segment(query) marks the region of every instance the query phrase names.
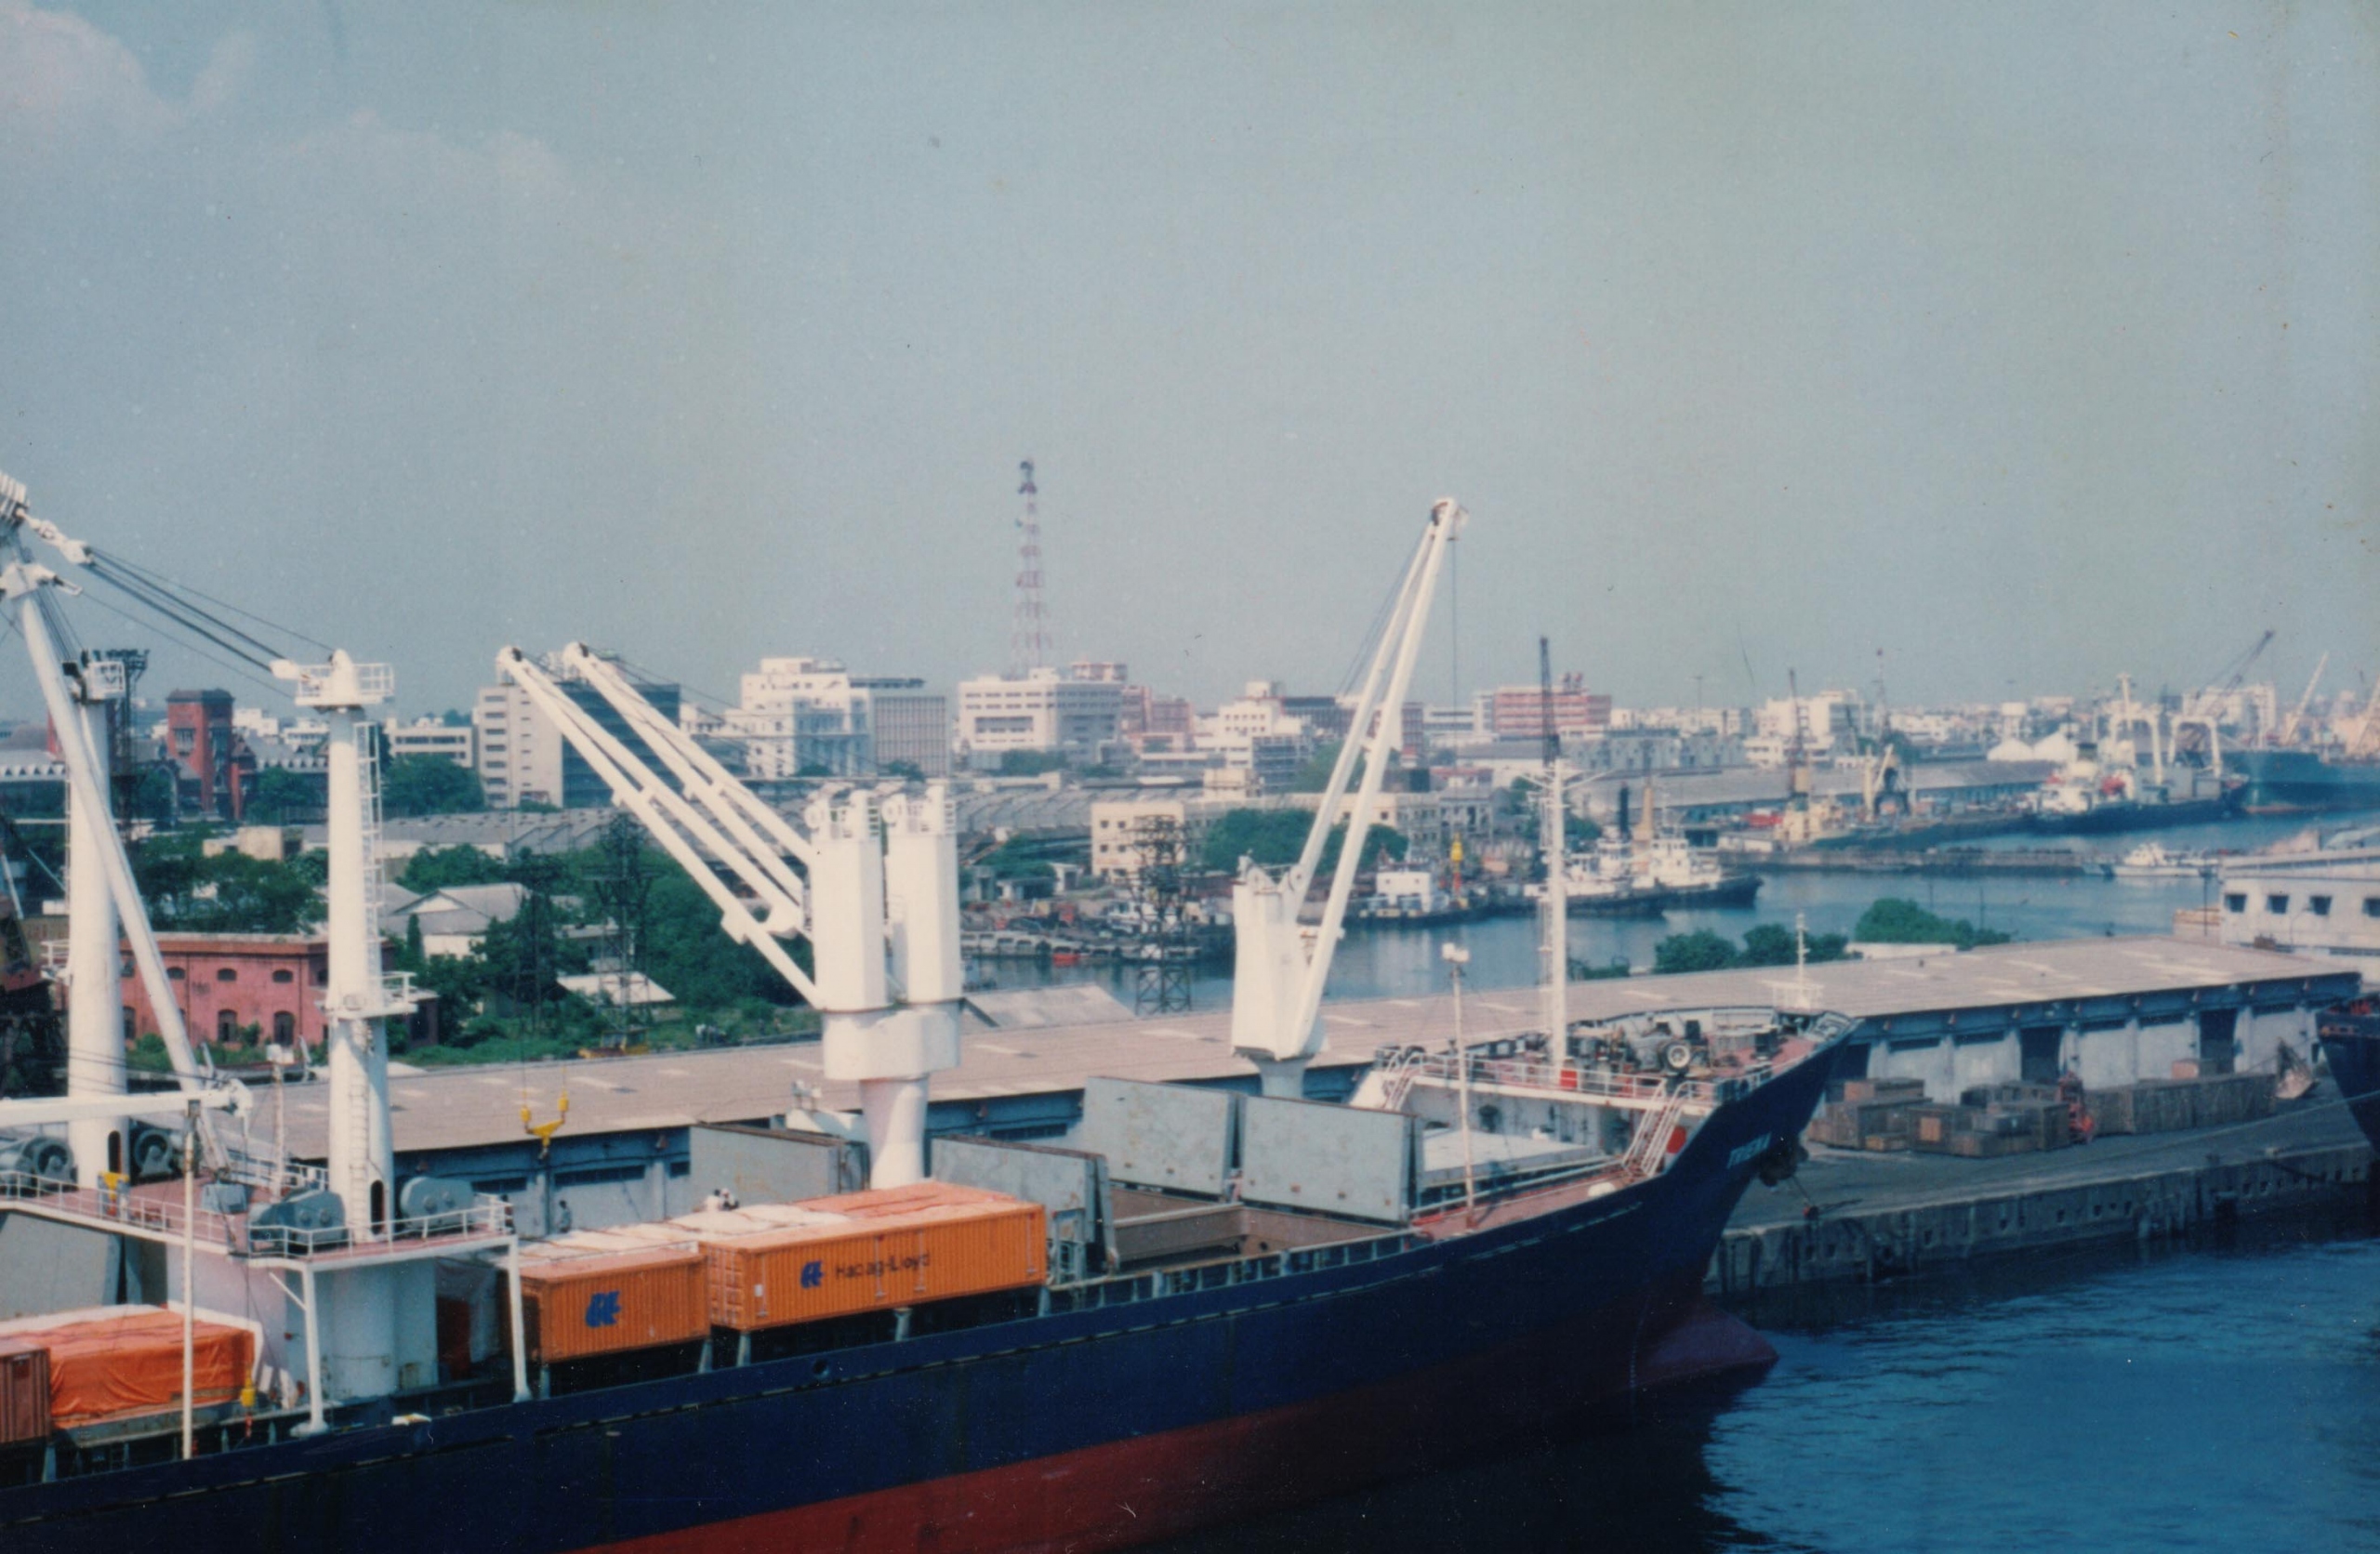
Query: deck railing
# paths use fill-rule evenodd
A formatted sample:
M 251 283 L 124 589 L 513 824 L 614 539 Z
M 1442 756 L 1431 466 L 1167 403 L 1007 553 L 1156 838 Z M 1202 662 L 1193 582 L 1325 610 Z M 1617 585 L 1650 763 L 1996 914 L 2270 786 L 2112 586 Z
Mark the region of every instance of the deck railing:
M 166 1240 L 192 1239 L 231 1256 L 307 1258 L 337 1255 L 364 1255 L 435 1241 L 501 1237 L 514 1233 L 510 1205 L 502 1198 L 480 1194 L 469 1206 L 446 1213 L 403 1218 L 361 1232 L 346 1225 L 314 1229 L 287 1225 L 256 1225 L 248 1214 L 228 1214 L 203 1207 L 186 1213 L 178 1195 L 140 1194 L 125 1188 L 87 1189 L 21 1172 L 0 1172 L 0 1204 L 15 1203 L 48 1215 Z

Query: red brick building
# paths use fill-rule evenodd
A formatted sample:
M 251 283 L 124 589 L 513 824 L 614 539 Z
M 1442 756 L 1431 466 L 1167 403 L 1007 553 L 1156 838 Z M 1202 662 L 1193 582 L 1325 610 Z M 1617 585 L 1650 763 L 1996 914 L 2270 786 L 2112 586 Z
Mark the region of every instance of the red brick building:
M 256 1026 L 263 1041 L 300 1040 L 318 1047 L 326 1033 L 326 1019 L 320 1006 L 326 974 L 326 942 L 320 936 L 256 934 L 164 934 L 159 935 L 161 955 L 185 1023 L 194 1042 L 225 1042 L 242 1027 Z M 126 952 L 120 994 L 131 1038 L 159 1029 L 147 993 Z
M 232 727 L 233 700 L 229 692 L 219 690 L 177 690 L 167 696 L 167 740 L 171 757 L 178 771 L 185 809 L 235 822 L 241 820 L 256 779 L 256 758 Z
M 262 1042 L 302 1040 L 311 1048 L 319 1048 L 326 1035 L 327 1019 L 321 1006 L 327 974 L 327 942 L 321 935 L 160 933 L 159 947 L 186 1028 L 195 1043 L 227 1043 L 245 1028 L 254 1027 Z M 159 1029 L 145 987 L 126 948 L 121 962 L 120 1000 L 129 1041 Z M 390 1021 L 391 1033 L 416 1045 L 436 1044 L 440 1034 L 438 1001 L 426 998 L 416 1004 L 409 1022 Z M 382 950 L 384 968 L 390 947 L 384 942 Z

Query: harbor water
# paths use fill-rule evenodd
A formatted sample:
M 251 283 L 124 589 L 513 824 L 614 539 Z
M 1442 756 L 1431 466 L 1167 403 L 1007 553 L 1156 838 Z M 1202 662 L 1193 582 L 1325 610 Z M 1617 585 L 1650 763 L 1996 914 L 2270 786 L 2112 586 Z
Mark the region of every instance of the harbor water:
M 1610 1421 L 1432 1476 L 1171 1545 L 1173 1554 L 1306 1550 L 1622 1550 L 1678 1554 L 1749 1547 L 1831 1554 L 2069 1548 L 2173 1551 L 2380 1551 L 2380 1240 L 2361 1218 L 2294 1225 L 2195 1248 L 2031 1259 L 2019 1271 L 1846 1291 L 1828 1311 L 1760 1324 L 1780 1354 L 1771 1372 L 1726 1394 L 1646 1406 L 1626 1427 Z
M 1740 908 L 1672 912 L 1656 918 L 1573 917 L 1569 926 L 1569 955 L 1593 967 L 1623 960 L 1639 970 L 1650 968 L 1662 938 L 1706 929 L 1735 941 L 1760 923 L 1792 927 L 1799 916 L 1812 934 L 1850 933 L 1868 906 L 1882 896 L 1910 899 L 1941 915 L 2030 940 L 2169 933 L 2175 910 L 2213 906 L 2216 893 L 2211 878 L 2114 879 L 2096 871 L 2071 874 L 1780 872 L 1767 875 L 1754 904 Z M 1446 970 L 1438 946 L 1452 940 L 1472 951 L 1466 977 L 1475 990 L 1527 987 L 1538 978 L 1538 931 L 1534 916 L 1515 915 L 1435 928 L 1351 927 L 1332 964 L 1328 997 L 1421 997 L 1446 990 Z M 2307 830 L 2306 818 L 2250 817 L 2215 824 L 2069 841 L 2062 845 L 2089 857 L 2113 859 L 2141 841 L 2155 840 L 2171 851 L 2242 851 L 2266 847 Z M 1128 1006 L 1133 1001 L 1134 969 L 1112 965 L 1057 968 L 1000 961 L 978 968 L 1004 988 L 1091 981 L 1109 984 Z M 1193 1003 L 1201 1009 L 1228 1007 L 1228 967 L 1209 969 L 1193 982 Z M 2380 812 L 2323 817 L 2323 828 L 2380 823 Z M 2028 849 L 2044 846 L 2039 838 L 2014 838 Z

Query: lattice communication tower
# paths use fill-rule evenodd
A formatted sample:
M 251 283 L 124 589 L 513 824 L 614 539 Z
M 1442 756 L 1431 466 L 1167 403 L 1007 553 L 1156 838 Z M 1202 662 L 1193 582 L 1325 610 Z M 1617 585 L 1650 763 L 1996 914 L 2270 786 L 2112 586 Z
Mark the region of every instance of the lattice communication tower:
M 1021 678 L 1048 665 L 1050 643 L 1044 607 L 1040 538 L 1033 461 L 1026 460 L 1020 463 L 1022 481 L 1017 492 L 1025 499 L 1020 520 L 1020 568 L 1017 577 L 1011 658 L 1011 678 Z

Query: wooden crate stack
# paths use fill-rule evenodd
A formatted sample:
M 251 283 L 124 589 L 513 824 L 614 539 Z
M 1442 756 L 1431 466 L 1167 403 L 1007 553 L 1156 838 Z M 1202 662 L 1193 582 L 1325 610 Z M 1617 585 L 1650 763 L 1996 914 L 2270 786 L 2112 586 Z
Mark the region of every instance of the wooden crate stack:
M 2091 1091 L 2088 1101 L 2097 1131 L 2102 1134 L 2143 1134 L 2231 1125 L 2269 1116 L 2275 1107 L 2276 1075 L 2267 1073 L 2146 1080 Z
M 1841 1148 L 1877 1151 L 1905 1150 L 1912 1147 L 1911 1112 L 1926 1101 L 1922 1079 L 1858 1079 L 1844 1080 L 1842 1099 L 1821 1107 L 1807 1134 L 1815 1141 Z

